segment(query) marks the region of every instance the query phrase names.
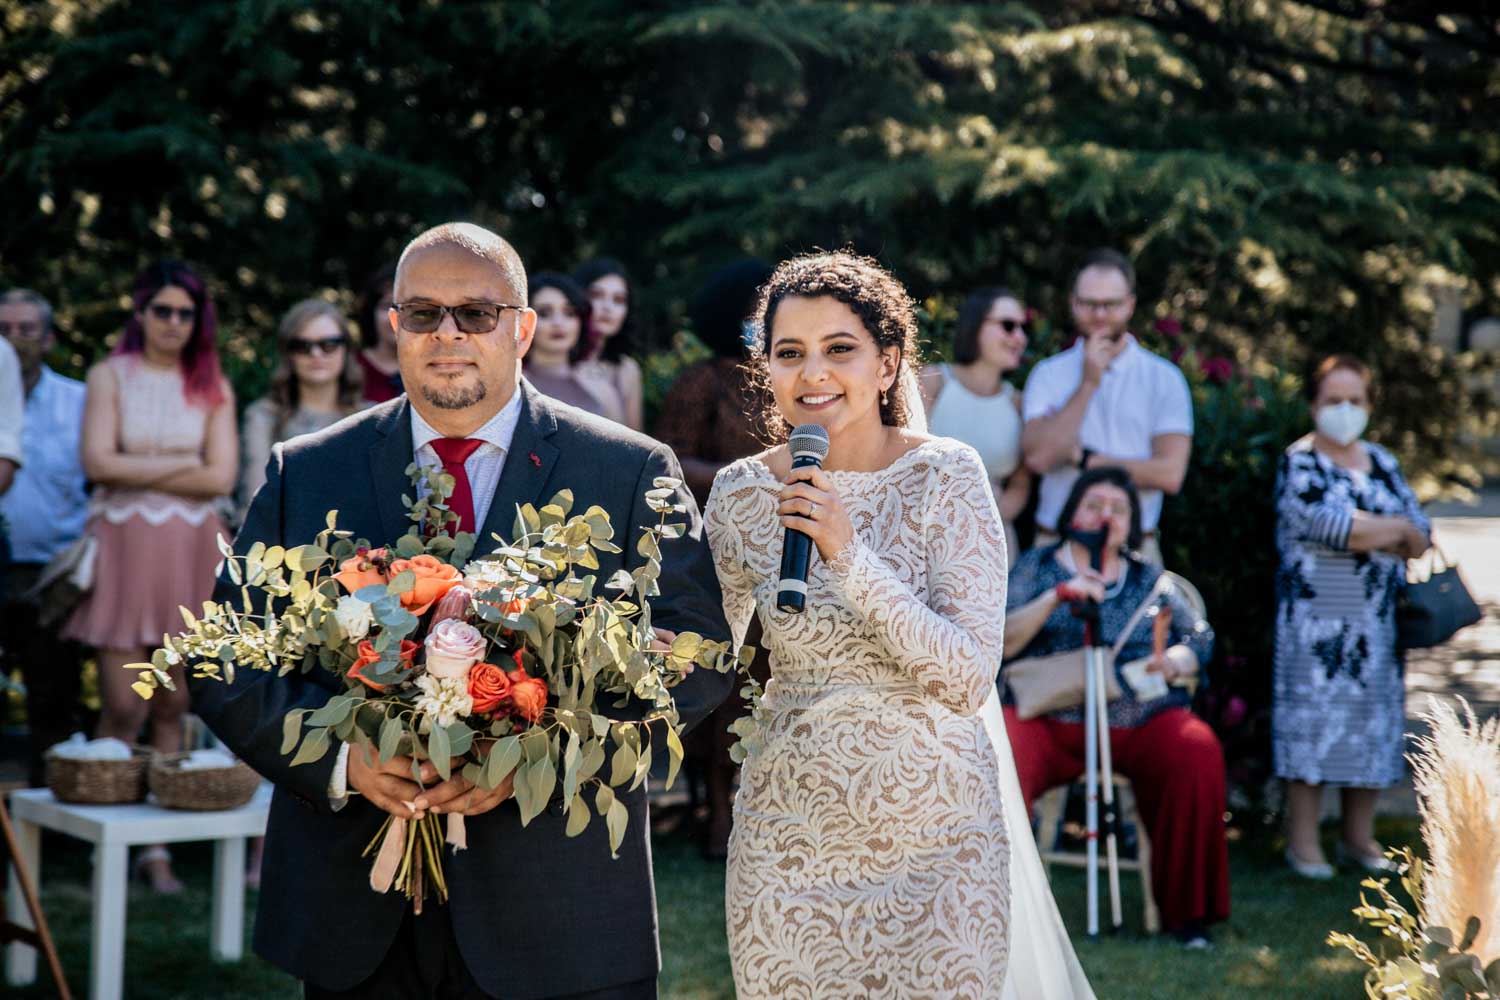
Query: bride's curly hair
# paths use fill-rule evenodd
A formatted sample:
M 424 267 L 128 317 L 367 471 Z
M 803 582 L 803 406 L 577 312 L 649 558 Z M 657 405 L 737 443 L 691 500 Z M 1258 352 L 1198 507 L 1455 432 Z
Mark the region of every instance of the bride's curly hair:
M 784 442 L 792 429 L 776 406 L 769 370 L 770 335 L 778 306 L 787 296 L 831 297 L 851 308 L 881 350 L 894 346 L 900 351 L 896 377 L 880 410 L 882 423 L 893 426 L 906 426 L 921 399 L 908 398 L 913 379 L 903 377 L 903 367 L 918 365 L 918 328 L 915 302 L 900 281 L 874 259 L 847 250 L 804 254 L 781 262 L 761 290 L 751 319 L 755 331 L 746 368 L 759 400 L 759 429 L 762 437 L 770 444 Z

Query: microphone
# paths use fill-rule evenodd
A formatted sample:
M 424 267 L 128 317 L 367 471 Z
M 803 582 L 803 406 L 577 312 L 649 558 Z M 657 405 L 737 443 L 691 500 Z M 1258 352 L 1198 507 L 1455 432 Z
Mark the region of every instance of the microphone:
M 805 608 L 807 589 L 806 581 L 813 543 L 807 534 L 788 527 L 785 532 L 777 598 L 777 609 L 790 613 L 802 613 Z M 830 447 L 828 434 L 821 425 L 805 424 L 794 428 L 788 443 L 793 469 L 811 466 L 821 467 Z

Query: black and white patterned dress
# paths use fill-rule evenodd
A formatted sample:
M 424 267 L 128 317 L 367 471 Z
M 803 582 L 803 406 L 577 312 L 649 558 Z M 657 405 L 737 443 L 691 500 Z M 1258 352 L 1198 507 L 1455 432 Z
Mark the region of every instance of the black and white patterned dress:
M 1364 443 L 1373 467 L 1368 474 L 1343 468 L 1317 451 L 1310 435 L 1289 446 L 1282 459 L 1277 487 L 1279 569 L 1273 704 L 1274 764 L 1279 777 L 1316 784 L 1378 788 L 1399 782 L 1403 776 L 1404 690 L 1401 658 L 1396 646 L 1395 612 L 1406 569 L 1403 558 L 1384 552 L 1354 553 L 1347 550 L 1355 511 L 1411 518 L 1426 532 L 1431 528 L 1392 454 L 1376 444 Z

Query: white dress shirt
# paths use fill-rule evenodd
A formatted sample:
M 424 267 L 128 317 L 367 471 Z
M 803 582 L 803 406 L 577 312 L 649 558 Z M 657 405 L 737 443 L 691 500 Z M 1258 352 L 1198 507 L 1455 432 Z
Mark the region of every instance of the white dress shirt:
M 500 475 L 518 423 L 521 410 L 521 391 L 518 385 L 510 400 L 488 421 L 467 437 L 485 442 L 465 460 L 464 468 L 469 480 L 474 511 L 476 530 L 483 525 L 497 489 Z M 423 419 L 415 406 L 410 406 L 410 412 L 415 462 L 419 465 L 442 467 L 442 462 L 431 442 L 444 436 Z M 335 810 L 342 808 L 348 796 L 347 772 L 349 745 L 343 742 L 339 747 L 328 790 L 330 801 Z
M 1193 415 L 1190 389 L 1179 367 L 1141 347 L 1131 334 L 1124 349 L 1108 367 L 1086 410 L 1078 435 L 1079 445 L 1096 453 L 1129 460 L 1150 459 L 1153 438 L 1162 434 L 1193 434 Z M 1081 384 L 1083 372 L 1083 337 L 1069 349 L 1037 364 L 1026 382 L 1023 401 L 1023 416 L 1026 422 L 1061 411 Z M 1042 476 L 1036 518 L 1037 526 L 1052 532 L 1080 470 L 1071 467 L 1055 470 Z M 1156 490 L 1140 490 L 1142 531 L 1151 532 L 1158 528 L 1164 494 Z
M 0 512 L 8 522 L 13 559 L 19 563 L 45 563 L 80 536 L 88 516 L 88 497 L 80 453 L 80 439 L 86 391 L 84 384 L 43 367 L 38 381 L 24 405 L 24 431 L 21 438 L 22 463 L 11 488 L 0 500 Z

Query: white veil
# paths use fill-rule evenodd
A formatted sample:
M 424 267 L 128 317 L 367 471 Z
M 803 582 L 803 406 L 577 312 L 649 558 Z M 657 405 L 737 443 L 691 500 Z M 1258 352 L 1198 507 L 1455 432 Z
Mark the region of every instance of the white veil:
M 1002 804 L 1006 817 L 1011 848 L 1010 871 L 1011 881 L 1010 952 L 1002 1000 L 1094 1000 L 1094 996 L 1061 919 L 1031 829 L 1005 725 L 997 687 L 979 713 L 997 756 Z M 927 426 L 917 375 L 910 364 L 901 364 L 901 391 L 907 407 L 906 427 L 925 434 Z

